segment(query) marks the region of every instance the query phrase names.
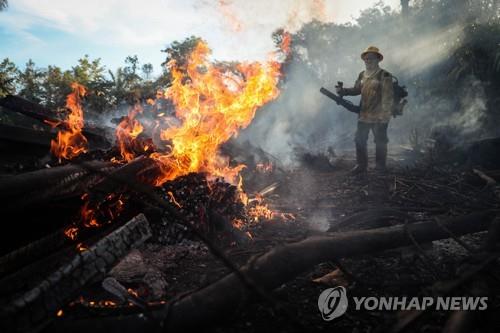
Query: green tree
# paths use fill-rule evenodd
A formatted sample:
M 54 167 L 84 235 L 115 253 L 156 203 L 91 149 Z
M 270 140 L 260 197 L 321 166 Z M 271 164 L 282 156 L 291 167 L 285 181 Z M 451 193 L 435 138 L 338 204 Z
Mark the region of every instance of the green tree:
M 87 54 L 84 57 L 78 60 L 78 64 L 72 68 L 73 80 L 83 85 L 88 89 L 86 101 L 88 108 L 94 111 L 102 112 L 111 108 L 114 104 L 114 99 L 111 93 L 113 83 L 105 77 L 106 68 L 101 63 L 101 59 L 99 58 L 91 60 Z
M 192 52 L 198 43 L 198 42 L 203 41 L 200 37 L 191 36 L 180 42 L 179 41 L 175 41 L 168 45 L 165 49 L 161 51 L 167 54 L 166 58 L 162 65 L 163 66 L 167 65 L 172 60 L 176 61 L 178 66 L 184 66 L 190 53 Z
M 166 57 L 165 61 L 161 64 L 163 69 L 162 73 L 157 80 L 157 85 L 165 87 L 170 85 L 171 81 L 171 75 L 169 70 L 168 65 L 171 61 L 175 61 L 178 67 L 184 67 L 189 56 L 199 42 L 204 40 L 199 37 L 191 36 L 182 41 L 175 41 L 168 45 L 162 52 L 166 53 Z
M 34 102 L 39 103 L 43 97 L 43 94 L 41 88 L 41 84 L 45 75 L 43 71 L 36 67 L 34 62 L 30 59 L 26 64 L 25 70 L 20 72 L 17 78 L 18 83 L 20 86 L 19 96 L 20 95 L 25 98 Z
M 0 11 L 5 10 L 8 6 L 8 1 L 6 0 L 0 0 Z
M 133 55 L 135 56 L 127 56 L 125 60 L 126 65 L 123 69 L 123 73 L 125 76 L 125 82 L 126 80 L 128 86 L 131 88 L 135 86 L 141 81 L 141 77 L 138 75 L 139 61 L 137 55 Z
M 110 90 L 113 105 L 117 105 L 122 101 L 124 101 L 127 94 L 127 89 L 124 71 L 123 72 L 123 68 L 119 67 L 114 73 L 111 70 L 108 72 L 111 78 L 111 92 Z
M 153 71 L 153 65 L 149 63 L 142 65 L 142 72 L 146 80 L 149 80 Z
M 79 83 L 88 86 L 93 82 L 97 82 L 105 80 L 104 74 L 106 70 L 104 66 L 102 66 L 100 62 L 102 60 L 99 58 L 93 60 L 89 59 L 89 55 L 85 55 L 84 57 L 78 60 L 78 64 L 72 68 L 74 79 Z
M 58 67 L 49 65 L 46 70 L 43 80 L 41 84 L 42 92 L 42 103 L 46 106 L 53 109 L 61 107 L 64 107 L 65 103 L 66 97 L 71 91 L 70 84 L 74 81 L 74 77 L 70 71 L 63 71 Z
M 16 90 L 16 79 L 19 73 L 19 71 L 15 64 L 6 57 L 0 64 L 0 97 L 3 97 L 8 94 L 15 94 Z

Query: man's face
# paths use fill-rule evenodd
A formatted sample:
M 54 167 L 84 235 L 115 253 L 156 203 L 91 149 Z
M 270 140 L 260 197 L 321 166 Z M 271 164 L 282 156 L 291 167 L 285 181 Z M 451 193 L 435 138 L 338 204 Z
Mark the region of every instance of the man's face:
M 364 55 L 363 59 L 365 63 L 366 69 L 370 70 L 373 69 L 377 68 L 380 61 L 379 57 L 377 54 L 373 53 L 368 53 Z

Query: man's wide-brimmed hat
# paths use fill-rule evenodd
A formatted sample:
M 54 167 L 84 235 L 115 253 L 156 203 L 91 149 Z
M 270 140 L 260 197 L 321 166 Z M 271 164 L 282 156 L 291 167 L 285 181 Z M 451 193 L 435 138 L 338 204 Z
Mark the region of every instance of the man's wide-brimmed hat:
M 364 56 L 368 53 L 374 53 L 379 57 L 380 61 L 383 60 L 383 56 L 380 52 L 378 48 L 374 46 L 370 46 L 362 53 L 361 54 L 361 58 L 364 59 Z

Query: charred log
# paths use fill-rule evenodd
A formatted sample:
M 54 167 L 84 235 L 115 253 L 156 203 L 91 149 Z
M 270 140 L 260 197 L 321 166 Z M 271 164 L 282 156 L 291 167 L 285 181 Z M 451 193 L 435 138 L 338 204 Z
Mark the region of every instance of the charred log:
M 2 277 L 21 268 L 21 267 L 25 266 L 54 252 L 69 242 L 68 238 L 64 234 L 64 230 L 57 230 L 57 231 L 45 237 L 20 248 L 0 258 L 0 277 Z
M 159 165 L 152 159 L 141 156 L 109 173 L 109 177 L 104 177 L 98 182 L 89 187 L 92 194 L 97 199 L 102 199 L 102 196 L 105 196 L 112 192 L 117 192 L 126 188 L 126 184 L 120 180 L 125 179 L 129 181 L 142 183 L 151 184 L 153 179 L 155 179 L 159 172 Z M 87 164 L 83 167 L 90 169 L 96 166 Z M 107 170 L 101 170 L 105 172 Z
M 47 151 L 50 149 L 50 142 L 55 136 L 53 133 L 15 126 L 0 124 L 0 140 L 7 143 L 12 144 L 12 143 L 17 144 L 31 145 L 43 148 Z
M 103 178 L 101 176 L 90 172 L 77 165 L 67 165 L 58 167 L 49 168 L 0 179 L 0 198 L 8 210 L 15 210 L 33 204 L 82 194 L 84 189 L 96 183 Z M 104 171 L 114 169 L 111 163 L 107 162 L 94 161 L 89 163 L 94 167 Z
M 17 221 L 21 223 L 10 223 L 10 233 L 2 233 L 0 240 L 0 255 L 5 254 L 15 249 L 45 237 L 51 233 L 68 225 L 82 204 L 80 196 L 86 191 L 87 187 L 101 180 L 103 176 L 88 171 L 76 165 L 66 165 L 26 173 L 14 176 L 5 177 L 0 179 L 0 198 L 5 221 Z M 111 163 L 95 161 L 90 163 L 100 170 L 114 170 Z
M 0 314 L 0 327 L 6 332 L 35 330 L 41 327 L 53 318 L 58 309 L 77 296 L 80 289 L 87 284 L 103 279 L 108 271 L 132 248 L 141 244 L 151 236 L 148 222 L 143 215 L 139 215 L 101 240 L 84 252 L 76 255 L 73 259 L 45 278 L 30 289 L 8 300 L 2 301 L 3 305 Z

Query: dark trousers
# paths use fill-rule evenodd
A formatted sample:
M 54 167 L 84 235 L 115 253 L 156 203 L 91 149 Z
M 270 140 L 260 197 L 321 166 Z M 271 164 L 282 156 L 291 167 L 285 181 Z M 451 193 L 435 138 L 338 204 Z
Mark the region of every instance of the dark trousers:
M 373 132 L 375 144 L 376 144 L 376 161 L 377 167 L 385 168 L 387 153 L 387 144 L 389 140 L 387 135 L 388 123 L 367 123 L 358 121 L 356 134 L 355 135 L 357 165 L 363 168 L 366 168 L 368 164 L 367 143 L 370 130 Z

